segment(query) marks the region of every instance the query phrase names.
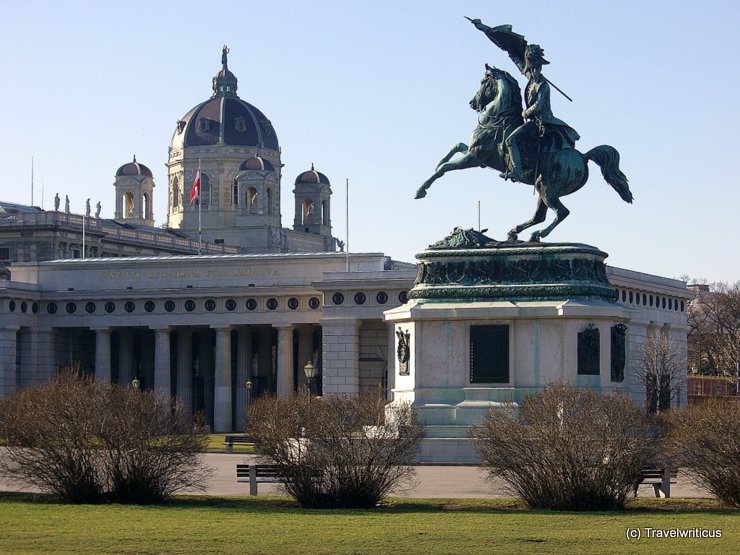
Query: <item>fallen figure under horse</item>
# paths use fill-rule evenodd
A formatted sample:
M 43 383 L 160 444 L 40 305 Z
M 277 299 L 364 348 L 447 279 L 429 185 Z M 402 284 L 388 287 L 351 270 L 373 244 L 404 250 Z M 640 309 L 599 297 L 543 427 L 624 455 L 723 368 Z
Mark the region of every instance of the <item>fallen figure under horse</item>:
M 574 148 L 562 148 L 556 137 L 549 136 L 544 126 L 539 136 L 527 139 L 521 148 L 522 160 L 521 177 L 517 181 L 534 186 L 538 196 L 537 206 L 533 218 L 510 229 L 508 236 L 509 240 L 516 240 L 520 232 L 545 221 L 548 207 L 556 213 L 552 223 L 543 229 L 532 233 L 530 241 L 537 241 L 549 235 L 556 226 L 568 216 L 569 211 L 559 199 L 577 191 L 586 183 L 589 175 L 587 161 L 593 161 L 600 167 L 604 178 L 625 202 L 632 203 L 633 197 L 630 191 L 627 178 L 619 168 L 619 152 L 609 145 L 597 146 L 584 154 Z M 523 124 L 521 90 L 516 80 L 508 72 L 486 65 L 486 71 L 479 90 L 469 104 L 478 113 L 478 123 L 471 136 L 470 144 L 457 143 L 439 163 L 433 175 L 417 190 L 415 198 L 423 198 L 434 181 L 450 171 L 478 167 L 488 167 L 504 173 L 511 169 L 506 139 L 515 130 Z M 457 153 L 463 155 L 453 159 Z

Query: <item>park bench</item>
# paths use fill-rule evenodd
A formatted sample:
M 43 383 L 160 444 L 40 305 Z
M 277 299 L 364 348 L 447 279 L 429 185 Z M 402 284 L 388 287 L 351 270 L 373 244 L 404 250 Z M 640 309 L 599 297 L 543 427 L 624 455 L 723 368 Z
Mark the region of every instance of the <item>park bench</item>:
M 280 466 L 276 464 L 236 464 L 237 483 L 244 483 L 248 482 L 250 486 L 250 495 L 257 495 L 259 483 L 280 483 L 284 475 Z M 320 474 L 316 474 L 313 478 L 318 478 Z
M 224 444 L 226 453 L 233 453 L 233 448 L 234 444 L 244 444 L 244 445 L 253 443 L 252 439 L 247 435 L 241 434 L 243 435 L 225 435 Z
M 636 484 L 634 489 L 635 497 L 637 494 L 637 488 L 642 484 L 652 485 L 655 493 L 655 497 L 666 498 L 670 498 L 670 485 L 676 483 L 677 473 L 677 469 L 657 468 L 643 468 L 640 482 Z

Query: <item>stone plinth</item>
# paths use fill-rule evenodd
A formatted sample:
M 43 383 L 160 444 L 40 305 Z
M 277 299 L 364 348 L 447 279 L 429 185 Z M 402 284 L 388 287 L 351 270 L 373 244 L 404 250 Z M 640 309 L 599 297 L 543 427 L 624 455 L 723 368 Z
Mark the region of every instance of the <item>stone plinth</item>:
M 609 287 L 604 261 L 608 255 L 592 246 L 581 244 L 550 244 L 494 241 L 475 231 L 456 229 L 451 236 L 418 254 L 418 272 L 415 284 L 408 298 L 429 301 L 477 301 L 501 299 L 510 301 L 519 300 L 602 300 L 614 302 L 617 293 Z
M 469 426 L 481 423 L 487 412 L 506 403 L 520 403 L 524 396 L 555 382 L 606 390 L 625 388 L 627 384 L 612 381 L 612 327 L 630 321 L 630 310 L 614 302 L 616 296 L 607 281 L 604 265 L 606 254 L 591 246 L 571 244 L 497 243 L 475 232 L 458 230 L 450 237 L 463 239 L 462 245 L 450 245 L 450 238 L 418 254 L 418 275 L 407 304 L 384 313 L 387 321 L 395 323 L 396 353 L 393 402 L 410 402 L 416 409 L 428 435 L 423 450 L 425 461 L 439 463 L 475 463 L 478 459 L 468 435 Z M 586 331 L 598 340 L 591 342 L 589 374 L 579 373 L 579 335 Z

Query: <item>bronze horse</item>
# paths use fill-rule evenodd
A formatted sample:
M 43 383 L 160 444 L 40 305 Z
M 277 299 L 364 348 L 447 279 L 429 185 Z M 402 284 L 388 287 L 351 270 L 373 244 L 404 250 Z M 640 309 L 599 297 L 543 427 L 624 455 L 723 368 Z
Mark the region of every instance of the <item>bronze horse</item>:
M 626 176 L 619 170 L 619 152 L 609 145 L 598 146 L 583 154 L 575 149 L 551 150 L 546 136 L 527 144 L 522 148 L 523 176 L 522 182 L 534 186 L 539 196 L 535 213 L 532 218 L 509 231 L 508 239 L 515 240 L 520 232 L 544 221 L 549 207 L 556 213 L 552 223 L 543 229 L 532 234 L 530 241 L 537 241 L 549 235 L 552 231 L 570 212 L 559 199 L 578 190 L 586 183 L 589 175 L 587 161 L 591 160 L 600 166 L 604 178 L 625 202 L 631 203 L 633 199 Z M 516 81 L 508 72 L 486 65 L 486 71 L 479 90 L 470 102 L 470 106 L 479 113 L 477 126 L 471 135 L 470 146 L 460 143 L 454 146 L 439 163 L 435 172 L 416 192 L 416 198 L 423 198 L 433 182 L 449 171 L 478 167 L 488 167 L 503 172 L 507 171 L 508 165 L 505 138 L 523 122 L 521 89 Z M 463 153 L 461 157 L 451 160 L 457 153 Z

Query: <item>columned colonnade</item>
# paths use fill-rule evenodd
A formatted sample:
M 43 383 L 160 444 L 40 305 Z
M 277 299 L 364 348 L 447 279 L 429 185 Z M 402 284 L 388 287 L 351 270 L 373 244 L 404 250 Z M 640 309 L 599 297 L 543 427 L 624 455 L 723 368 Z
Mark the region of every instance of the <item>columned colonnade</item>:
M 264 393 L 273 393 L 280 397 L 290 396 L 306 383 L 302 368 L 309 360 L 320 370 L 322 359 L 320 327 L 314 324 L 274 324 L 270 325 L 253 325 L 169 326 L 157 328 L 127 328 L 107 327 L 94 329 L 94 344 L 88 347 L 94 350 L 94 372 L 97 379 L 126 385 L 138 377 L 142 387 L 157 389 L 177 397 L 191 410 L 202 411 L 214 431 L 225 432 L 243 429 L 247 398 L 246 381 L 252 382 L 252 398 Z M 9 329 L 8 347 L 0 350 L 4 357 L 15 357 L 15 332 Z M 10 378 L 7 391 L 13 391 L 15 380 Z M 154 345 L 152 350 L 145 348 L 149 341 Z

